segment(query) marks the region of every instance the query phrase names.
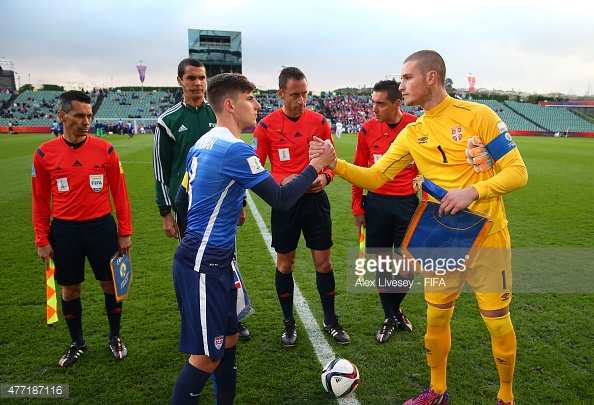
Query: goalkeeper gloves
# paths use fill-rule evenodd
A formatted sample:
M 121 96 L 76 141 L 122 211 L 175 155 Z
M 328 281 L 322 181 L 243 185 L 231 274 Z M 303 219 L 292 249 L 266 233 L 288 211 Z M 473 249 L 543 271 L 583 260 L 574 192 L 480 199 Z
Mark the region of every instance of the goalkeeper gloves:
M 485 147 L 480 136 L 476 135 L 471 137 L 470 137 L 467 144 L 467 148 L 465 152 L 468 164 L 473 165 L 476 173 L 486 172 L 491 169 L 493 165 L 493 161 L 491 156 Z

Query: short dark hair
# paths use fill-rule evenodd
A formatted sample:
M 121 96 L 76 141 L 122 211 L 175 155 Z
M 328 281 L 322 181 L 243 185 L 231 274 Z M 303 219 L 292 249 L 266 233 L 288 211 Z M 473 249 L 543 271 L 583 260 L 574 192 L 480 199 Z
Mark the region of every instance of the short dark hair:
M 197 68 L 201 67 L 205 67 L 203 63 L 200 60 L 192 58 L 186 58 L 181 61 L 178 65 L 177 73 L 178 77 L 182 78 L 185 73 L 187 67 L 190 66 L 197 67 Z
M 77 101 L 86 104 L 91 104 L 91 98 L 85 93 L 80 91 L 72 90 L 61 94 L 58 99 L 58 111 L 62 111 L 68 113 L 72 108 L 72 102 Z
M 257 88 L 254 84 L 248 80 L 246 76 L 236 73 L 223 73 L 214 76 L 207 81 L 207 100 L 214 112 L 221 112 L 223 108 L 223 102 L 227 99 L 237 100 L 238 95 L 242 93 L 252 92 Z
M 420 70 L 423 75 L 433 70 L 437 72 L 438 76 L 438 82 L 445 87 L 446 72 L 446 68 L 445 63 L 443 59 L 440 54 L 435 51 L 431 50 L 422 50 L 414 53 L 405 59 L 404 63 L 411 61 L 416 61 Z
M 373 92 L 387 92 L 387 98 L 392 104 L 397 100 L 402 100 L 402 94 L 399 88 L 400 83 L 399 83 L 394 80 L 383 80 L 376 83 L 373 88 Z
M 281 70 L 279 77 L 279 89 L 285 90 L 287 87 L 287 83 L 289 79 L 297 80 L 301 80 L 303 79 L 307 80 L 305 75 L 299 68 L 293 67 L 286 67 Z

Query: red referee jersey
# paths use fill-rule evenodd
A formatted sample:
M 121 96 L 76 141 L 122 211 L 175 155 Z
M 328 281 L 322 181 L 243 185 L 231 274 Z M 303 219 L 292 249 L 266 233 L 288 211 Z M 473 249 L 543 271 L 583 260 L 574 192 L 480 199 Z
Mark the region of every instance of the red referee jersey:
M 300 174 L 309 164 L 309 144 L 314 135 L 324 140 L 328 139 L 332 141 L 329 123 L 322 115 L 313 111 L 306 109 L 296 122 L 291 120 L 283 113 L 281 108 L 270 114 L 259 122 L 254 132 L 254 149 L 263 166 L 268 156 L 271 166 L 270 172 L 279 185 L 284 178 L 293 174 Z M 333 178 L 334 174 L 331 170 L 325 169 L 322 173 L 327 173 Z
M 357 146 L 353 163 L 356 165 L 364 167 L 370 167 L 381 158 L 404 127 L 410 123 L 416 121 L 416 117 L 410 113 L 403 112 L 402 118 L 398 125 L 392 130 L 385 122 L 379 122 L 374 118 L 364 123 L 359 132 Z M 398 174 L 393 180 L 388 182 L 378 189 L 372 191 L 375 193 L 387 195 L 402 196 L 416 193 L 412 186 L 412 180 L 417 176 L 418 172 L 416 165 L 413 163 Z M 363 190 L 353 185 L 352 188 L 352 209 L 353 215 L 363 215 L 365 211 L 361 206 Z
M 32 195 L 33 223 L 36 236 L 36 246 L 40 247 L 49 245 L 50 217 L 66 220 L 83 221 L 98 218 L 112 212 L 110 197 L 111 192 L 116 212 L 119 236 L 132 235 L 130 207 L 124 174 L 116 150 L 109 142 L 88 135 L 82 146 L 76 149 L 69 147 L 62 136 L 42 144 L 34 154 L 32 176 Z

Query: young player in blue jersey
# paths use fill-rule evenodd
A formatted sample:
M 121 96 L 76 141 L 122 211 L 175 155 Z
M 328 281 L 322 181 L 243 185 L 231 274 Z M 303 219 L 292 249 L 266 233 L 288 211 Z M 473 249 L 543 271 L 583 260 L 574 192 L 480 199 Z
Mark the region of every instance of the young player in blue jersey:
M 174 237 L 181 240 L 185 231 L 186 215 L 180 215 L 180 209 L 176 205 L 174 201 L 178 189 L 185 173 L 186 158 L 190 149 L 196 141 L 216 125 L 216 117 L 205 97 L 207 82 L 206 68 L 201 61 L 191 58 L 185 58 L 177 65 L 177 80 L 183 94 L 183 99 L 160 115 L 156 126 L 153 149 L 153 162 L 156 190 L 156 201 L 162 221 L 163 230 L 168 237 Z M 251 339 L 251 332 L 241 320 L 238 324 L 239 332 L 239 339 L 244 341 Z M 245 221 L 246 213 L 244 208 L 240 216 L 239 222 Z
M 195 404 L 199 402 L 201 392 L 212 373 L 218 405 L 233 404 L 236 388 L 235 348 L 238 338 L 236 307 L 237 291 L 233 273 L 235 245 L 238 221 L 246 189 L 250 188 L 266 202 L 277 210 L 287 210 L 302 196 L 325 166 L 336 157 L 331 144 L 325 148 L 324 154 L 315 159 L 291 182 L 281 187 L 261 164 L 252 147 L 240 139 L 242 129 L 256 125 L 257 111 L 261 108 L 253 95 L 255 86 L 240 74 L 225 73 L 215 76 L 208 81 L 207 97 L 217 119 L 217 126 L 200 138 L 190 150 L 186 162 L 188 203 L 186 232 L 174 256 L 173 269 L 174 284 L 181 317 L 180 350 L 191 355 L 178 377 L 172 395 L 172 404 Z

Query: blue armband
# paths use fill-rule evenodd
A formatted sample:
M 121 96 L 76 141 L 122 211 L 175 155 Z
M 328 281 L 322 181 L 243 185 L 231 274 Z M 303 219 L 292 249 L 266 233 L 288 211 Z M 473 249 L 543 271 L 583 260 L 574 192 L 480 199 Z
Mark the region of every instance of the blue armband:
M 485 147 L 495 161 L 499 160 L 501 158 L 507 154 L 507 153 L 516 148 L 516 145 L 511 136 L 507 130 L 503 132 L 486 145 Z

